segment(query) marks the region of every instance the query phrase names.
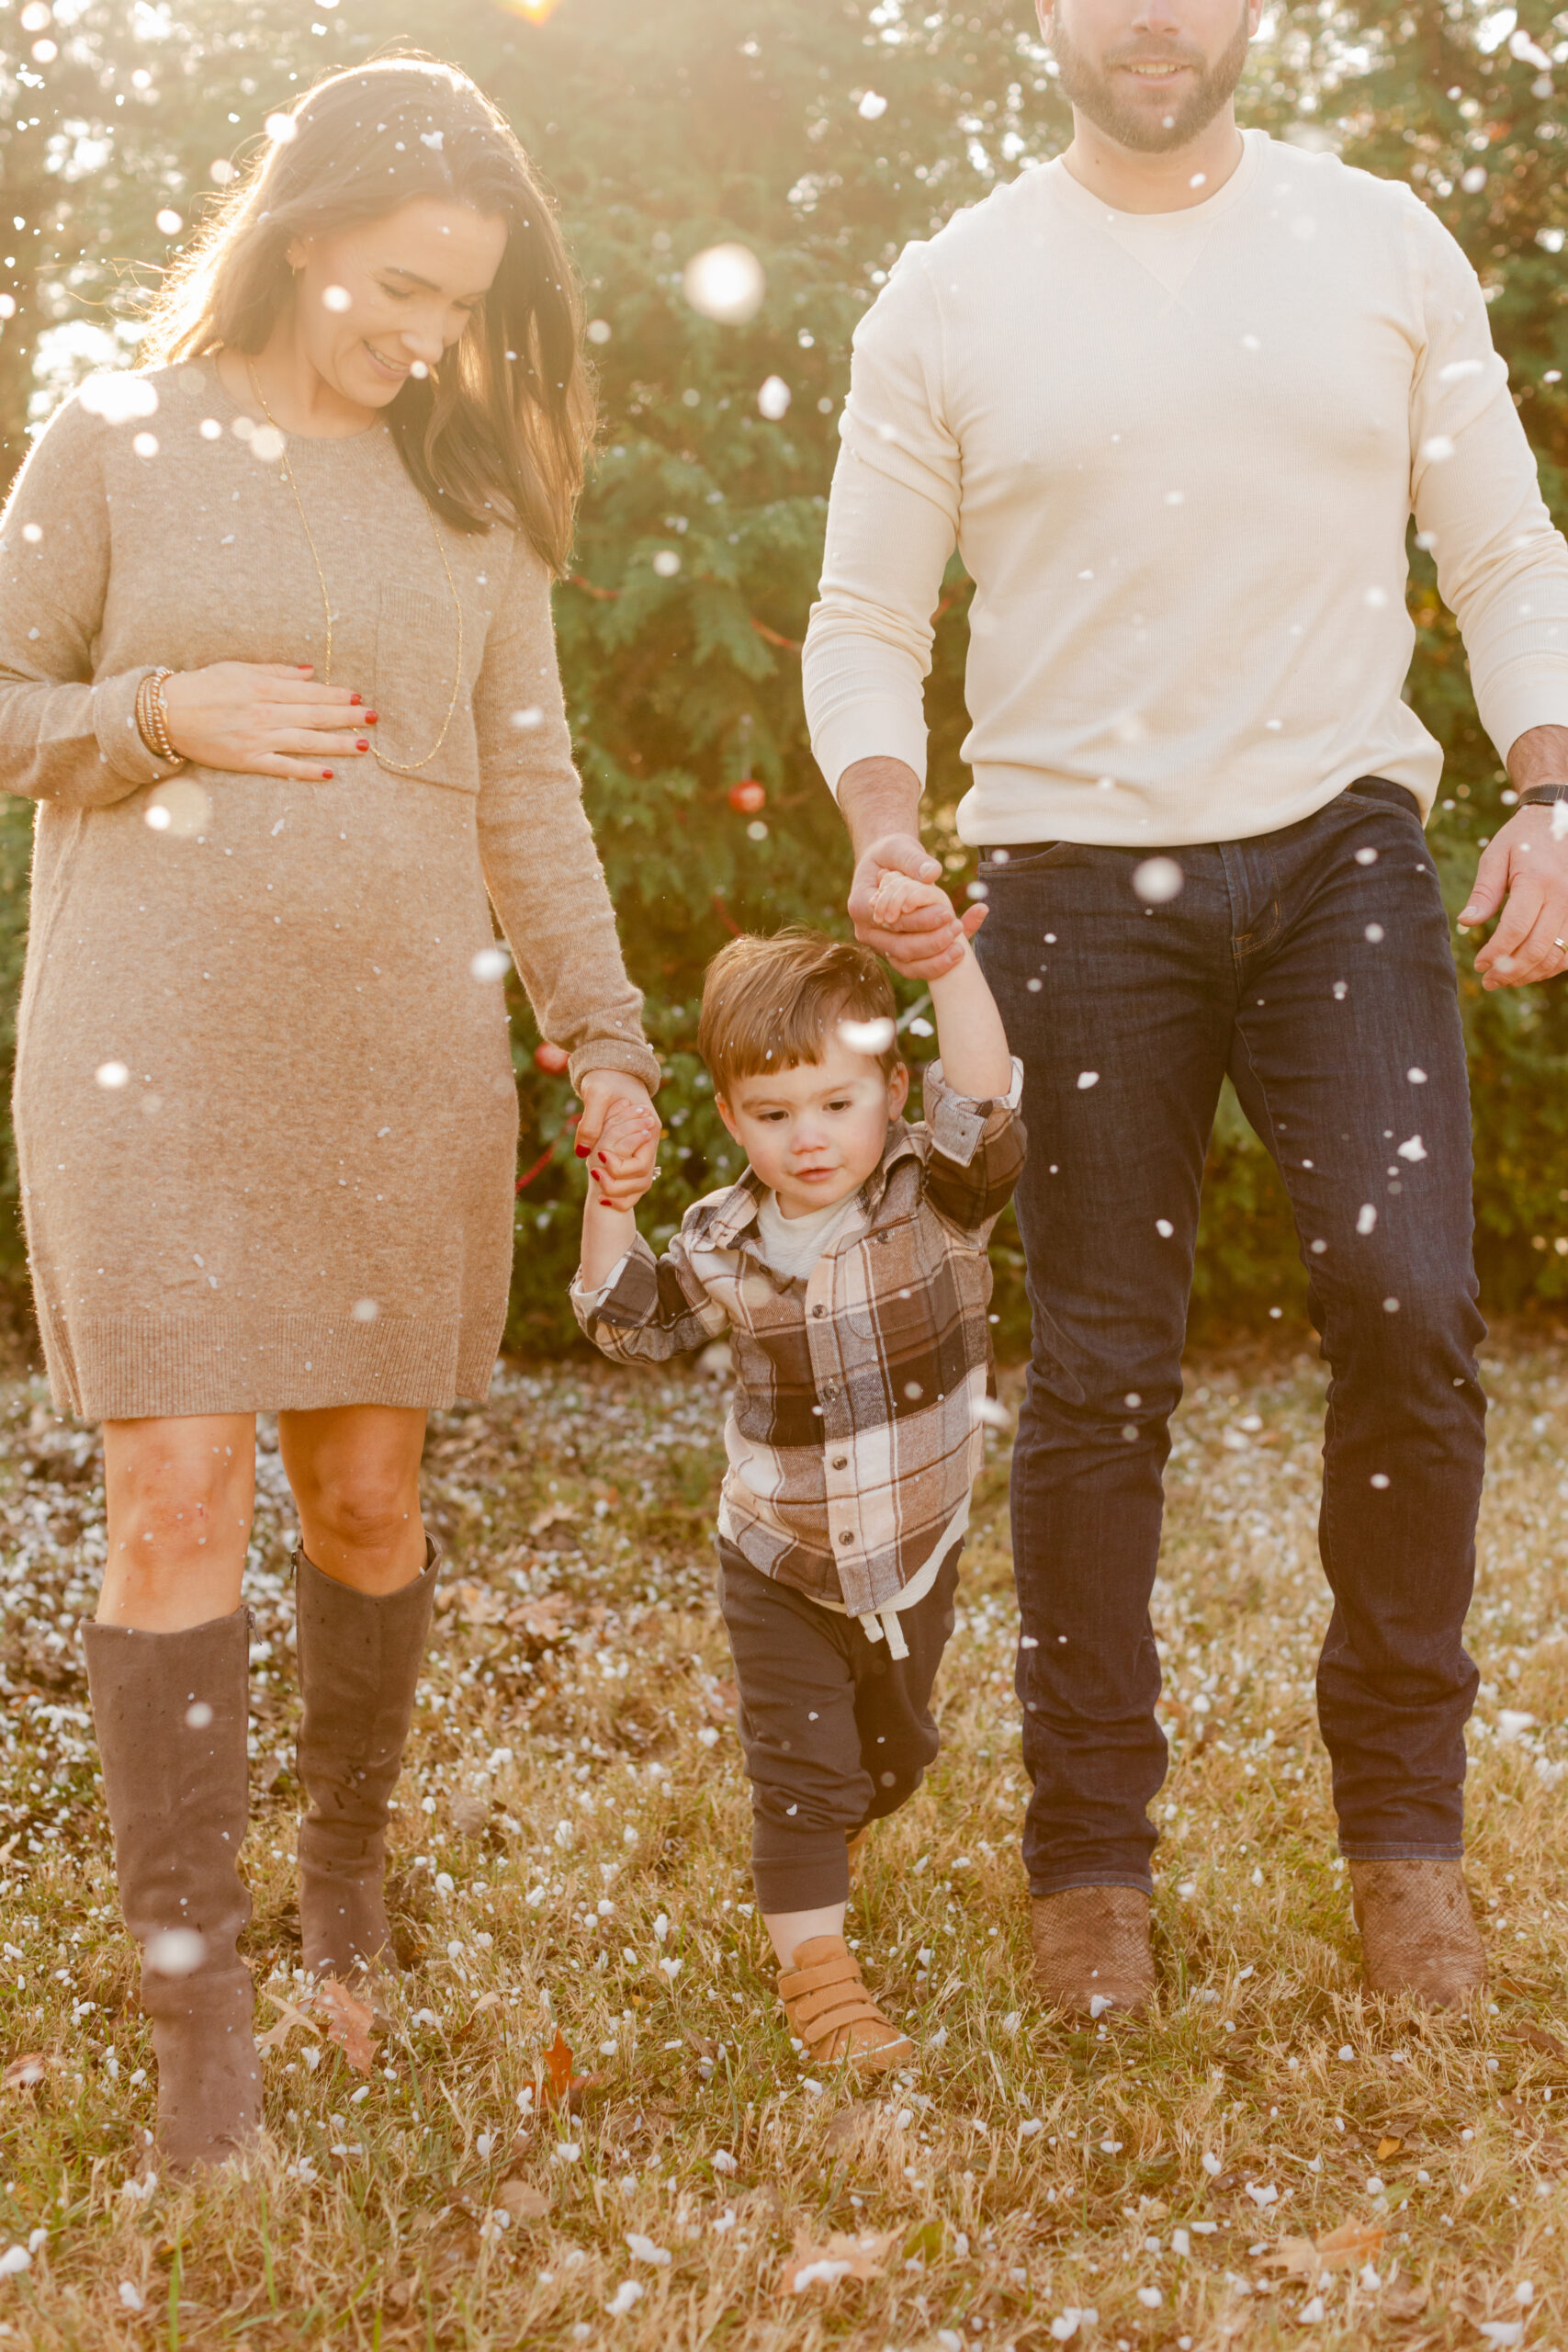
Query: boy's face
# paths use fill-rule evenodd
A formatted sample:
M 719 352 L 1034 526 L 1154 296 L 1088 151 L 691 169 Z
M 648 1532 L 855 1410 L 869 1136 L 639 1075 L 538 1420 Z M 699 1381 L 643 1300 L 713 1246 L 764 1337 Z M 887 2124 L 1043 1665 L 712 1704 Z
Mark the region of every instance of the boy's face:
M 798 1216 L 841 1202 L 856 1192 L 876 1168 L 886 1144 L 888 1126 L 902 1112 L 908 1091 L 908 1073 L 901 1064 L 889 1080 L 876 1057 L 852 1050 L 835 1036 L 820 1060 L 735 1080 L 716 1105 L 729 1133 L 741 1147 L 757 1176 L 774 1192 L 784 1217 Z

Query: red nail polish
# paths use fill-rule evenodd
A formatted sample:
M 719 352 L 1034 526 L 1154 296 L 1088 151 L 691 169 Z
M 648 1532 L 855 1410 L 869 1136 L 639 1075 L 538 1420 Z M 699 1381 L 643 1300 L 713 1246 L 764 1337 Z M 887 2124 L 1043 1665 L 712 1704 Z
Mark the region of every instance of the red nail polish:
M 575 1156 L 585 1159 L 590 1156 L 587 1148 L 575 1144 L 574 1148 Z
M 370 724 L 378 723 L 378 713 L 373 710 L 367 710 L 364 715 L 364 723 Z
M 321 771 L 322 780 L 334 780 L 333 771 L 329 770 Z
M 356 751 L 362 752 L 368 749 L 368 739 L 356 739 L 355 747 Z
M 350 695 L 351 707 L 359 707 L 362 703 L 363 697 L 356 692 Z

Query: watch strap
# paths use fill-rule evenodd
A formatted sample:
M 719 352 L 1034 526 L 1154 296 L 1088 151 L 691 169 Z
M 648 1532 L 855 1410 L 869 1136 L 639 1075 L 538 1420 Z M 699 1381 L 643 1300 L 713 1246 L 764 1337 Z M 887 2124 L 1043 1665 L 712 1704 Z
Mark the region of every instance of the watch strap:
M 1568 782 L 1555 784 L 1545 784 L 1529 786 L 1518 795 L 1519 807 L 1547 805 L 1568 801 Z

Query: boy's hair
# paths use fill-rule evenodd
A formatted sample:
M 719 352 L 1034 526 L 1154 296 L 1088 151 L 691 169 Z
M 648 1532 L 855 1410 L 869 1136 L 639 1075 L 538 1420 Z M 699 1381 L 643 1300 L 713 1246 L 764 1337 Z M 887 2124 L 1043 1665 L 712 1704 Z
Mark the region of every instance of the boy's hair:
M 771 938 L 742 934 L 721 950 L 706 969 L 697 1046 L 720 1094 L 738 1079 L 819 1061 L 839 1023 L 895 1022 L 897 1006 L 889 980 L 879 960 L 864 948 L 808 929 L 793 927 Z M 901 1062 L 896 1033 L 876 1057 L 886 1077 L 892 1078 Z

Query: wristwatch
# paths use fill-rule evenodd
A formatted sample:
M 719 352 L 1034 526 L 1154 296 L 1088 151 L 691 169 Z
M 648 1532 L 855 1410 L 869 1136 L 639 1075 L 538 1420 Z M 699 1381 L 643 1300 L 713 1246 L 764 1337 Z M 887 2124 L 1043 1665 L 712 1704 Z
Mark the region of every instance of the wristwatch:
M 1568 802 L 1568 782 L 1554 784 L 1544 784 L 1529 786 L 1518 795 L 1518 806 L 1523 807 Z

